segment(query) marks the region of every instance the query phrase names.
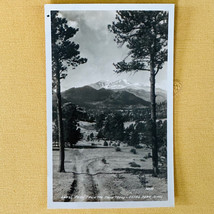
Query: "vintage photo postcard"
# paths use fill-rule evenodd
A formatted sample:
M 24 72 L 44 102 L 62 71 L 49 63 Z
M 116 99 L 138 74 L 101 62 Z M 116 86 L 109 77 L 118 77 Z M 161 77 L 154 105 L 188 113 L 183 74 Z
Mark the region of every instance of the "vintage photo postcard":
M 47 124 L 48 208 L 121 208 L 144 207 L 165 207 L 174 206 L 173 151 L 173 56 L 174 4 L 85 4 L 55 5 L 45 5 L 46 39 L 47 91 Z

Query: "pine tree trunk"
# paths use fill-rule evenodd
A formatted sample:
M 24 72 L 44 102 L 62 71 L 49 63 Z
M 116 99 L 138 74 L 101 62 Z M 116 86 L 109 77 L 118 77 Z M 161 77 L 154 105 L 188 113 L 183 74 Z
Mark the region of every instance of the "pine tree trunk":
M 150 66 L 150 84 L 151 86 L 150 91 L 151 109 L 151 129 L 152 147 L 152 153 L 153 171 L 153 175 L 156 177 L 158 174 L 158 144 L 157 140 L 156 125 L 156 103 L 155 86 L 155 75 L 153 63 L 151 63 Z
M 59 143 L 59 167 L 58 171 L 61 172 L 65 172 L 64 165 L 65 154 L 64 149 L 64 139 L 63 126 L 62 115 L 61 98 L 61 94 L 60 77 L 59 71 L 58 68 L 56 72 L 57 86 L 57 117 L 58 125 Z

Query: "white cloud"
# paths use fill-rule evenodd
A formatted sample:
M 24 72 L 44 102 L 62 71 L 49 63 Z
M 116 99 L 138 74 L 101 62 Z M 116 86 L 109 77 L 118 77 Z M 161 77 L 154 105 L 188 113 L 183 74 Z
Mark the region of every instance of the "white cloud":
M 114 68 L 113 63 L 117 63 L 126 57 L 128 50 L 126 47 L 119 48 L 114 41 L 114 35 L 108 31 L 107 26 L 109 24 L 111 24 L 114 19 L 116 11 L 64 11 L 60 13 L 69 20 L 69 25 L 80 28 L 79 29 L 73 40 L 80 45 L 80 55 L 88 59 L 87 63 L 79 66 L 73 70 L 69 68 L 68 75 L 65 80 L 62 81 L 62 90 L 68 89 L 72 87 L 78 87 L 96 82 L 102 80 L 106 80 L 113 81 L 121 79 L 126 79 L 131 82 L 135 83 L 142 83 L 145 85 L 149 85 L 149 72 L 127 73 L 117 74 L 113 72 Z M 163 80 L 166 79 L 166 67 L 157 76 L 157 83 L 159 87 L 165 89 L 166 87 Z

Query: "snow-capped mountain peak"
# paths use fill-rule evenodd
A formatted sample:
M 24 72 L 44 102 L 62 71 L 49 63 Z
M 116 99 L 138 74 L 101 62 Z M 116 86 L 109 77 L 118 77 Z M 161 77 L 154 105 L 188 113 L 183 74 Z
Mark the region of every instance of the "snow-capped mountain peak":
M 141 89 L 148 90 L 148 87 L 144 86 L 143 84 L 137 83 L 132 83 L 128 81 L 125 79 L 120 79 L 122 80 L 112 81 L 114 82 L 106 81 L 100 81 L 92 84 L 89 86 L 93 87 L 93 88 L 98 90 L 102 88 L 107 89 L 124 89 L 128 88 L 137 89 Z

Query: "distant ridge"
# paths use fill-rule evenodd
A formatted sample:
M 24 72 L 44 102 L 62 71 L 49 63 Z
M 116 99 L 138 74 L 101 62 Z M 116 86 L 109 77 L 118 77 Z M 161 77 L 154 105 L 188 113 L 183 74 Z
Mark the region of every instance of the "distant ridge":
M 146 101 L 150 102 L 150 87 L 139 83 L 131 83 L 124 79 L 120 80 L 118 80 L 113 82 L 107 81 L 99 81 L 95 83 L 88 85 L 91 87 L 97 90 L 104 88 L 104 89 L 108 89 L 116 91 L 125 91 L 130 93 Z M 156 88 L 156 99 L 157 103 L 158 103 L 166 101 L 167 98 L 166 91 L 162 90 L 163 89 Z
M 111 107 L 130 106 L 137 105 L 144 106 L 148 106 L 150 102 L 143 100 L 144 99 L 138 97 L 133 94 L 126 91 L 116 91 L 108 89 L 102 88 L 98 90 L 90 86 L 83 86 L 85 87 L 73 88 L 69 89 L 63 92 L 62 91 L 62 96 L 65 101 L 84 106 Z

